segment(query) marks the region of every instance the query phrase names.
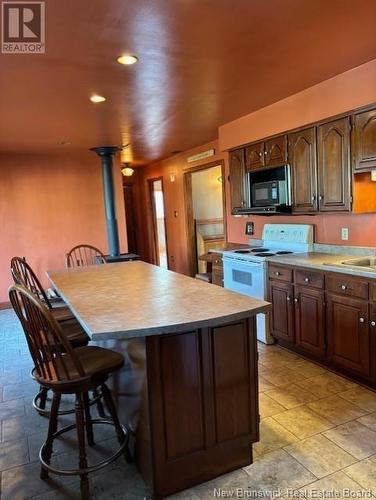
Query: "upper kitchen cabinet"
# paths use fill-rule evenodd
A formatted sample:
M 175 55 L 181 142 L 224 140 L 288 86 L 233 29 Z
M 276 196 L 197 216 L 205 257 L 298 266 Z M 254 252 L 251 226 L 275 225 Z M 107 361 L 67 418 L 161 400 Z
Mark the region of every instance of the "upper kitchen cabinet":
M 246 170 L 248 171 L 264 167 L 265 163 L 265 142 L 258 142 L 247 147 L 245 151 L 246 159 Z
M 278 166 L 285 165 L 287 162 L 287 135 L 283 135 L 267 140 L 265 143 L 265 167 Z
M 349 117 L 345 117 L 337 120 L 319 125 L 317 131 L 318 171 L 319 199 L 319 208 L 321 212 L 347 211 L 351 211 L 351 179 L 350 156 L 350 124 Z
M 365 171 L 376 167 L 376 109 L 373 110 L 359 113 L 354 115 L 353 149 L 354 171 Z
M 282 136 L 275 137 L 268 140 L 252 144 L 246 148 L 246 170 L 249 171 L 261 168 L 265 168 L 275 166 L 281 166 L 287 163 L 287 135 L 280 135 Z
M 245 166 L 244 149 L 239 149 L 230 152 L 229 157 L 229 175 L 230 185 L 231 205 L 232 213 L 236 213 L 238 209 L 244 208 L 246 205 L 246 201 L 245 184 L 246 180 L 245 171 Z
M 293 212 L 298 213 L 307 213 L 316 212 L 318 209 L 317 184 L 316 151 L 316 127 L 312 127 L 289 134 L 288 139 L 289 159 L 292 171 L 292 188 Z

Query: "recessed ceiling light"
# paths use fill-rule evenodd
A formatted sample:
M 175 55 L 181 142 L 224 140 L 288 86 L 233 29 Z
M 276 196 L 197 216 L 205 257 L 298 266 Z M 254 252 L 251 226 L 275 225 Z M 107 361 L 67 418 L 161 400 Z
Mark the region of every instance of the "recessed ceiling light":
M 120 64 L 125 65 L 132 65 L 138 62 L 138 58 L 136 56 L 132 55 L 122 55 L 117 58 L 117 62 Z
M 105 97 L 100 95 L 95 94 L 90 97 L 90 101 L 94 103 L 100 103 L 106 101 L 106 99 Z

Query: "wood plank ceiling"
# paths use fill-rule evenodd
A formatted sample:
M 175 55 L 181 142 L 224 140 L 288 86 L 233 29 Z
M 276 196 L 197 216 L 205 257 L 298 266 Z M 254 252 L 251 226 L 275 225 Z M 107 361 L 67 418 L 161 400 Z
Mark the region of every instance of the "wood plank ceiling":
M 0 151 L 47 152 L 84 150 L 97 145 L 130 143 L 129 156 L 136 164 L 144 164 L 170 155 L 172 150 L 183 150 L 215 139 L 219 125 L 255 110 L 372 59 L 376 57 L 376 0 L 79 0 L 46 0 L 46 53 L 42 55 L 0 55 Z M 123 53 L 137 54 L 139 61 L 135 66 L 124 67 L 116 63 L 116 57 Z M 108 97 L 105 103 L 93 104 L 88 99 L 93 92 Z M 60 141 L 69 141 L 67 145 L 61 146 Z

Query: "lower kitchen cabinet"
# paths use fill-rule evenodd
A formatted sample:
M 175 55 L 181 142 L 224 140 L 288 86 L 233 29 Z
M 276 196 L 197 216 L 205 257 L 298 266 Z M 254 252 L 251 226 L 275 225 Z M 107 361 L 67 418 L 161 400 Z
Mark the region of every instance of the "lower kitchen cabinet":
M 272 304 L 271 323 L 271 334 L 284 346 L 325 364 L 376 388 L 376 281 L 340 273 L 326 273 L 316 270 L 270 263 L 268 267 L 269 283 L 269 300 Z
M 290 342 L 294 342 L 294 323 L 293 319 L 294 315 L 293 302 L 293 287 L 289 284 L 271 280 L 269 283 L 269 298 L 273 305 L 271 316 L 271 333 L 276 338 Z
M 324 294 L 322 291 L 313 289 L 305 286 L 295 286 L 294 308 L 295 314 L 295 341 L 296 345 L 308 352 L 321 357 L 325 355 L 325 307 Z
M 327 299 L 327 326 L 328 358 L 334 364 L 345 369 L 368 377 L 370 374 L 370 341 L 368 317 L 368 305 L 367 301 L 332 294 L 328 294 Z

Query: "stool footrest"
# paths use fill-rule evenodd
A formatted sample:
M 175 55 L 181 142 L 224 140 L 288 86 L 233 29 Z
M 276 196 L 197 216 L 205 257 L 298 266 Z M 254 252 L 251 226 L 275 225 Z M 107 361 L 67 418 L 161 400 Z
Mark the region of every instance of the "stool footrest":
M 118 450 L 109 457 L 93 465 L 83 469 L 57 469 L 45 461 L 44 457 L 44 453 L 47 443 L 44 443 L 41 448 L 39 454 L 39 458 L 42 465 L 42 468 L 54 474 L 65 476 L 85 475 L 98 470 L 108 465 L 117 459 L 121 455 L 123 454 L 129 442 L 129 431 L 125 426 L 121 425 L 121 428 L 124 434 L 124 443 L 122 443 Z M 76 428 L 76 424 L 74 423 L 63 428 L 53 434 L 52 438 L 53 440 L 65 433 Z M 92 424 L 101 424 L 115 426 L 111 420 L 107 419 L 92 419 Z

